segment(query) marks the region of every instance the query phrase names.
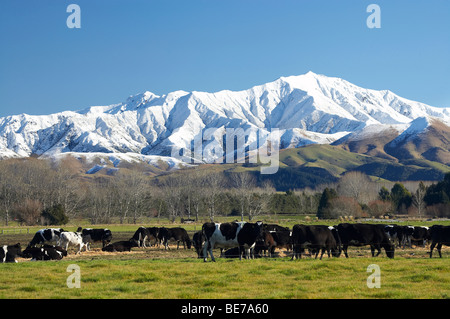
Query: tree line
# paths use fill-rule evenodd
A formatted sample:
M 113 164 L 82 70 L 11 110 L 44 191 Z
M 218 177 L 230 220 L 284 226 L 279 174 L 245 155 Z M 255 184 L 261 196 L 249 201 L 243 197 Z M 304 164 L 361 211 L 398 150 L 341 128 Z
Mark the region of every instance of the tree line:
M 221 216 L 234 216 L 238 219 L 253 220 L 262 214 L 300 214 L 315 215 L 320 218 L 337 218 L 341 216 L 383 216 L 391 214 L 448 217 L 450 202 L 450 172 L 440 183 L 386 183 L 374 182 L 361 172 L 350 172 L 341 177 L 337 183 L 326 185 L 319 185 L 314 189 L 289 190 L 284 192 L 277 192 L 268 179 L 262 183 L 250 172 L 215 172 L 211 170 L 190 169 L 155 177 L 146 167 L 121 168 L 102 175 L 88 175 L 80 171 L 79 161 L 71 156 L 55 161 L 31 158 L 1 160 L 0 165 L 0 217 L 6 226 L 13 220 L 23 225 L 62 225 L 73 219 L 87 219 L 91 224 L 117 223 L 139 223 L 142 218 L 167 218 L 174 221 L 178 218 L 197 220 L 213 220 Z

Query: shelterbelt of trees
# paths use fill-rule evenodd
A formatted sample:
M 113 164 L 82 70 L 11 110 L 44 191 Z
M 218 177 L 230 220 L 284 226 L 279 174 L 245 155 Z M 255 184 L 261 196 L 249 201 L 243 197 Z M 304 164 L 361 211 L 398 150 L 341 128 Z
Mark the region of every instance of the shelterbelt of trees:
M 73 219 L 87 219 L 93 224 L 118 222 L 123 223 L 139 223 L 140 219 L 150 217 L 179 218 L 201 220 L 208 219 L 213 220 L 220 216 L 236 216 L 236 219 L 255 220 L 259 215 L 284 214 L 300 214 L 315 215 L 319 218 L 338 218 L 342 216 L 365 217 L 377 217 L 401 214 L 423 218 L 434 217 L 450 217 L 450 173 L 446 174 L 443 180 L 438 182 L 416 181 L 396 182 L 375 182 L 362 172 L 348 172 L 333 184 L 319 185 L 315 188 L 295 189 L 280 193 L 267 181 L 262 184 L 248 170 L 240 173 L 223 171 L 193 169 L 183 174 L 175 173 L 157 176 L 143 167 L 122 168 L 105 175 L 87 175 L 80 169 L 76 158 L 64 158 L 57 163 L 37 158 L 0 160 L 0 217 L 3 225 L 8 225 L 13 221 L 22 225 L 62 225 Z

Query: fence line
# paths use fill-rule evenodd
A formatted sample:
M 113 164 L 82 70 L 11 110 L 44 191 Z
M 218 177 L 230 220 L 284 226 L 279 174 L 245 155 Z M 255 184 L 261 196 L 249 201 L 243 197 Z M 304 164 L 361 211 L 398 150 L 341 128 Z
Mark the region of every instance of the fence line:
M 24 233 L 29 234 L 30 230 L 29 228 L 24 229 L 20 229 L 20 228 L 18 229 L 1 229 L 0 232 L 1 235 L 5 235 L 9 233 L 13 233 L 14 234 L 19 233 Z

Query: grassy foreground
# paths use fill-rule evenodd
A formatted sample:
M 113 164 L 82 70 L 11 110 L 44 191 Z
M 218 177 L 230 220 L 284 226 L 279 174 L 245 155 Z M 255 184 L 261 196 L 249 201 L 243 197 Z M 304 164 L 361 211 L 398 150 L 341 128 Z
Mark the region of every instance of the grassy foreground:
M 111 259 L 71 260 L 40 262 L 25 262 L 14 264 L 0 264 L 0 298 L 193 298 L 346 298 L 450 298 L 449 258 L 417 259 L 397 259 L 391 260 L 384 258 L 345 258 L 316 260 L 307 258 L 291 262 L 288 258 L 248 260 L 243 261 L 218 259 L 216 263 L 205 263 L 194 258 L 170 259 Z M 67 288 L 66 281 L 70 273 L 66 271 L 67 266 L 76 263 L 81 269 L 81 288 Z M 366 271 L 369 264 L 377 264 L 381 270 L 381 288 L 367 288 L 367 277 L 372 274 Z

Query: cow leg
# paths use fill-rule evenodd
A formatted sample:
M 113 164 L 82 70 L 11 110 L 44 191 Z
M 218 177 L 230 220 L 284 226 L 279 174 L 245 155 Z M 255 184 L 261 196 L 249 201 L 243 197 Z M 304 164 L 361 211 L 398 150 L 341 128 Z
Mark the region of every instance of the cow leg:
M 215 262 L 215 259 L 213 255 L 212 249 L 211 247 L 209 251 L 211 259 L 213 262 Z
M 208 241 L 205 241 L 203 249 L 203 254 L 204 262 L 208 261 L 207 260 L 208 252 L 207 248 L 208 246 Z
M 430 250 L 429 255 L 430 253 L 430 258 L 432 258 L 432 252 L 435 246 L 436 246 L 436 242 L 433 241 L 431 245 L 430 246 Z
M 439 243 L 436 248 L 437 248 L 439 255 L 440 258 L 442 258 L 441 251 L 442 243 Z
M 320 258 L 321 261 L 322 259 L 322 258 L 325 252 L 325 248 L 322 248 Z M 317 255 L 316 256 L 317 258 Z
M 347 253 L 348 245 L 343 244 L 345 245 L 343 245 L 343 250 L 346 258 L 349 258 Z
M 377 253 L 375 257 L 378 257 L 381 253 L 381 246 L 379 245 L 376 246 L 377 252 Z

